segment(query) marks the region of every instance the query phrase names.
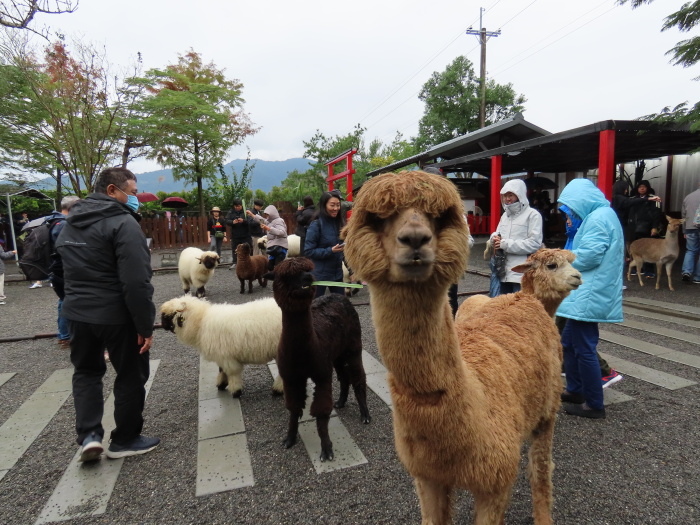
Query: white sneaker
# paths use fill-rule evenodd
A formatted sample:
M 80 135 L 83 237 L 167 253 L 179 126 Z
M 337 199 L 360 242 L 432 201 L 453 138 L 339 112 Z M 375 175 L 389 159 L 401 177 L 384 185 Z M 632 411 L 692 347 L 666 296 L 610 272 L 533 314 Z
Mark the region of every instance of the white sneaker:
M 99 436 L 94 433 L 92 433 L 84 439 L 79 459 L 80 462 L 89 462 L 98 460 L 103 452 L 103 446 Z
M 4 301 L 0 301 L 0 305 L 4 305 L 7 303 Z
M 32 289 L 41 288 L 43 285 L 39 282 L 35 282 L 37 283 L 34 283 L 28 288 Z

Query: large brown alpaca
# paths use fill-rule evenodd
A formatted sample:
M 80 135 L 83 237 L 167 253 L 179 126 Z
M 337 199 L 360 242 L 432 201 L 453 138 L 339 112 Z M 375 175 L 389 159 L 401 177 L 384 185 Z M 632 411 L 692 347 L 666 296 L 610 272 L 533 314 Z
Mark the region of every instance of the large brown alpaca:
M 387 369 L 393 404 L 395 440 L 398 456 L 414 479 L 421 506 L 423 525 L 452 523 L 451 499 L 455 488 L 471 490 L 475 499 L 475 522 L 480 525 L 503 523 L 524 442 L 531 439 L 529 469 L 536 525 L 551 524 L 552 490 L 552 440 L 556 413 L 560 404 L 561 380 L 561 351 L 556 326 L 540 302 L 531 295 L 512 296 L 511 305 L 494 311 L 487 319 L 476 319 L 456 330 L 447 300 L 447 287 L 459 280 L 465 268 L 469 252 L 462 203 L 453 184 L 440 176 L 417 171 L 382 175 L 366 182 L 354 206 L 353 215 L 344 231 L 346 242 L 345 255 L 359 277 L 368 282 L 379 350 Z

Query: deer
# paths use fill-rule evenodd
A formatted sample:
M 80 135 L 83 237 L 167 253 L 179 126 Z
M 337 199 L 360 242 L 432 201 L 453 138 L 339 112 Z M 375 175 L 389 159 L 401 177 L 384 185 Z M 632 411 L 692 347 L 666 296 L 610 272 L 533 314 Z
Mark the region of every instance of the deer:
M 665 238 L 645 238 L 639 239 L 631 243 L 629 247 L 629 251 L 631 260 L 628 267 L 627 276 L 627 280 L 631 282 L 631 271 L 632 267 L 636 267 L 640 286 L 644 286 L 641 269 L 644 262 L 656 264 L 656 290 L 660 289 L 661 271 L 662 267 L 665 266 L 670 291 L 674 291 L 671 278 L 671 273 L 673 265 L 679 255 L 679 245 L 678 240 L 679 230 L 686 219 L 677 219 L 667 216 L 668 225 Z

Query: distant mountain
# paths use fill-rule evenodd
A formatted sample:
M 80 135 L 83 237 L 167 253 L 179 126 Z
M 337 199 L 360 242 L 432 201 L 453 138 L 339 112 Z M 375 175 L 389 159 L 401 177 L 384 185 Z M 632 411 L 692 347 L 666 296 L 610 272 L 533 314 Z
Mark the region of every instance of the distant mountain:
M 302 172 L 308 170 L 310 166 L 308 159 L 300 158 L 294 158 L 281 161 L 267 161 L 256 159 L 250 160 L 256 164 L 251 174 L 252 181 L 251 186 L 252 190 L 260 189 L 267 193 L 271 191 L 273 186 L 279 186 L 287 176 L 289 172 L 296 170 Z M 155 193 L 161 191 L 168 193 L 177 192 L 185 190 L 191 191 L 195 188 L 195 184 L 186 185 L 184 181 L 173 181 L 172 169 L 164 169 L 136 174 L 138 179 L 138 190 Z M 56 183 L 51 177 L 35 181 L 31 186 L 40 190 L 55 189 Z M 245 164 L 245 159 L 235 159 L 224 166 L 227 175 L 231 174 L 232 165 L 239 177 Z M 204 187 L 208 187 L 208 181 L 204 180 Z M 68 183 L 64 175 L 64 184 Z
M 300 158 L 293 158 L 282 161 L 268 161 L 253 159 L 255 166 L 251 174 L 252 181 L 250 186 L 252 190 L 260 189 L 266 193 L 271 191 L 273 186 L 279 186 L 291 171 L 296 170 L 303 172 L 310 168 L 308 159 Z M 143 173 L 137 173 L 139 192 L 143 191 L 155 193 L 161 191 L 168 193 L 186 190 L 191 190 L 195 188 L 194 184 L 185 185 L 184 181 L 173 181 L 172 170 L 166 169 Z M 224 166 L 225 172 L 230 175 L 232 165 L 239 177 L 245 164 L 245 159 L 236 159 Z M 209 181 L 204 181 L 204 186 L 207 187 Z

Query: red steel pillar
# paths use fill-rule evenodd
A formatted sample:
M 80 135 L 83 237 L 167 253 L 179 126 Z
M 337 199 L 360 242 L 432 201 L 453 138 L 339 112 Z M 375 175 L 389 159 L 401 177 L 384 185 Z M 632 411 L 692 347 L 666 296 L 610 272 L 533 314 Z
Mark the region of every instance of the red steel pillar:
M 604 194 L 607 200 L 612 200 L 612 188 L 614 180 L 615 154 L 615 130 L 602 130 L 599 135 L 599 155 L 598 178 L 598 187 Z
M 490 213 L 489 234 L 496 231 L 501 215 L 501 200 L 500 196 L 502 167 L 502 156 L 498 155 L 491 157 L 491 169 L 490 192 Z

